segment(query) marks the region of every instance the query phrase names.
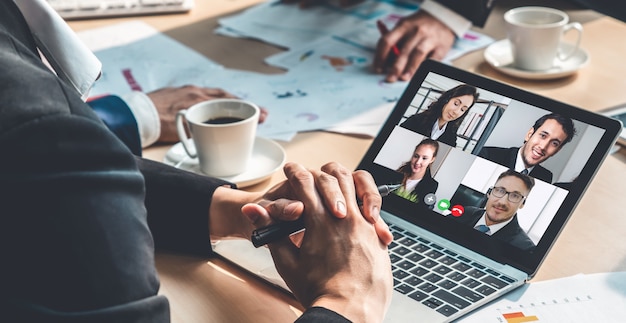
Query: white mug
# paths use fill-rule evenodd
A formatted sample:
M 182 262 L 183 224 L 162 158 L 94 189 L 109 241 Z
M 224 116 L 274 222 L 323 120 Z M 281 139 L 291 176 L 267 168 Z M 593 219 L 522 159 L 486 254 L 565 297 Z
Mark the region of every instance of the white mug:
M 240 174 L 246 171 L 252 154 L 260 112 L 259 107 L 253 103 L 237 99 L 217 99 L 198 103 L 185 110 L 180 110 L 176 116 L 176 123 L 177 131 L 184 149 L 191 158 L 198 158 L 201 171 L 209 176 L 224 177 Z M 189 144 L 183 121 L 187 123 L 195 148 Z
M 576 22 L 570 23 L 568 15 L 563 11 L 552 8 L 533 6 L 510 9 L 504 14 L 507 30 L 508 39 L 511 45 L 513 60 L 515 67 L 525 70 L 538 71 L 547 70 L 553 67 L 555 59 L 564 61 L 570 58 L 578 51 L 583 29 L 582 25 Z M 575 44 L 568 52 L 564 52 L 561 43 L 562 34 L 570 30 L 576 30 L 578 34 Z

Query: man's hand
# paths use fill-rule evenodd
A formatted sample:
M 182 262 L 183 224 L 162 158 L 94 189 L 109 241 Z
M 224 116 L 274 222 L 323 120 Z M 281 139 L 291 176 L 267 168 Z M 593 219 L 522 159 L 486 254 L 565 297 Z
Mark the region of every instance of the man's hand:
M 298 247 L 287 237 L 268 245 L 278 271 L 294 294 L 305 307 L 320 306 L 336 311 L 350 320 L 357 322 L 381 322 L 391 300 L 392 283 L 391 267 L 386 245 L 380 237 L 380 232 L 386 231 L 391 242 L 391 236 L 386 225 L 379 217 L 381 198 L 370 175 L 365 172 L 353 173 L 337 163 L 326 164 L 321 171 L 310 171 L 297 164 L 289 163 L 283 168 L 295 199 L 301 201 L 306 230 Z M 241 210 L 259 227 L 271 223 L 267 209 L 255 204 L 248 204 Z M 364 210 L 362 214 L 357 198 L 363 199 Z
M 169 143 L 176 142 L 180 140 L 177 134 L 175 122 L 176 115 L 179 110 L 186 109 L 197 103 L 213 99 L 232 98 L 237 98 L 237 97 L 221 89 L 200 87 L 189 85 L 179 87 L 169 87 L 156 90 L 147 94 L 154 104 L 159 115 L 161 126 L 161 133 L 158 142 Z M 259 123 L 263 122 L 267 115 L 267 110 L 261 107 L 261 112 L 259 118 Z
M 321 172 L 314 172 L 317 192 L 309 192 L 308 194 L 319 195 L 326 207 L 332 215 L 338 218 L 343 218 L 347 216 L 347 203 L 356 197 L 361 203 L 357 206 L 365 219 L 373 225 L 382 244 L 387 245 L 391 243 L 393 238 L 386 223 L 379 217 L 382 204 L 382 198 L 372 177 L 368 172 L 362 171 L 352 172 L 338 163 L 328 163 L 321 168 Z M 248 203 L 242 210 L 247 217 L 251 220 L 256 228 L 264 227 L 279 221 L 293 221 L 299 218 L 304 210 L 304 206 L 298 194 L 300 182 L 292 180 L 288 180 L 276 185 L 265 193 L 256 203 Z M 301 168 L 301 166 L 289 162 L 284 169 L 286 174 L 294 167 Z
M 443 23 L 431 15 L 424 11 L 420 11 L 401 19 L 393 30 L 380 38 L 378 43 L 373 66 L 377 73 L 386 73 L 386 82 L 405 81 L 409 81 L 420 65 L 425 59 L 430 58 L 437 60 L 442 60 L 452 47 L 455 40 L 455 36 L 452 30 Z M 388 60 L 388 56 L 392 54 L 392 48 L 395 44 L 399 49 L 400 53 L 390 67 L 385 65 Z

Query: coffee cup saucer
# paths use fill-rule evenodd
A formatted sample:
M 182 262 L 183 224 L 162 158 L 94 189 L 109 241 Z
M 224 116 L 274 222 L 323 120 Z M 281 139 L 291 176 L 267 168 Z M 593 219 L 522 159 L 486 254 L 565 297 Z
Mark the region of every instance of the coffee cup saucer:
M 286 160 L 286 152 L 279 144 L 272 140 L 256 136 L 253 150 L 248 169 L 243 173 L 237 175 L 218 178 L 234 183 L 240 188 L 250 186 L 258 183 L 266 179 L 283 166 Z M 198 158 L 192 158 L 187 155 L 181 142 L 179 142 L 171 147 L 167 152 L 164 158 L 164 163 L 188 171 L 207 176 L 200 170 Z M 189 139 L 189 142 L 193 148 L 193 139 Z
M 508 39 L 503 39 L 492 44 L 487 47 L 484 52 L 484 57 L 488 64 L 497 70 L 508 75 L 520 78 L 538 80 L 544 80 L 560 78 L 571 75 L 587 64 L 589 56 L 585 50 L 581 48 L 577 49 L 573 56 L 564 61 L 557 59 L 554 60 L 554 66 L 548 70 L 538 71 L 532 71 L 519 69 L 514 66 L 510 47 L 510 43 Z M 573 49 L 574 45 L 567 43 L 561 43 L 559 47 L 562 51 L 567 53 Z

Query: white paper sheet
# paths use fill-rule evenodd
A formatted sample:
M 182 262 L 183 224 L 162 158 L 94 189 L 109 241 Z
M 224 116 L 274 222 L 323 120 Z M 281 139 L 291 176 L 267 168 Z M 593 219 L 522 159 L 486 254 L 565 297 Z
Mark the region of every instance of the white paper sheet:
M 222 88 L 244 99 L 250 100 L 267 109 L 270 115 L 258 129 L 258 134 L 264 137 L 288 141 L 299 131 L 325 130 L 369 136 L 373 136 L 384 120 L 379 113 L 368 113 L 377 107 L 397 101 L 406 87 L 407 82 L 385 83 L 383 75 L 374 74 L 371 69 L 375 44 L 379 36 L 374 22 L 379 18 L 388 24 L 415 10 L 415 6 L 391 4 L 392 0 L 369 0 L 358 6 L 344 9 L 328 5 L 311 10 L 302 10 L 297 7 L 268 2 L 252 8 L 239 15 L 225 19 L 231 36 L 256 36 L 251 33 L 264 33 L 262 26 L 294 35 L 303 43 L 291 42 L 289 37 L 277 36 L 283 46 L 292 47 L 289 51 L 268 58 L 266 62 L 289 69 L 285 74 L 271 75 L 226 69 L 207 58 L 140 22 L 129 22 L 79 33 L 103 64 L 103 75 L 92 91 L 92 95 L 123 94 L 131 90 L 151 91 L 166 86 L 196 85 Z M 473 34 L 458 42 L 452 53 L 456 55 L 480 48 L 493 41 L 485 35 Z M 306 38 L 314 33 L 314 38 Z
M 480 309 L 476 312 L 458 321 L 464 323 L 503 323 L 519 323 L 524 322 L 553 323 L 600 323 L 624 322 L 626 315 L 626 272 L 584 274 L 565 278 L 531 283 L 503 297 Z

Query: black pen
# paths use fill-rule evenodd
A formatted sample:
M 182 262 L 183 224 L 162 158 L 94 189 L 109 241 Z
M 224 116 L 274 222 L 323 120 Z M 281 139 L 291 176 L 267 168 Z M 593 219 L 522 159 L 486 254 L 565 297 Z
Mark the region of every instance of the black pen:
M 254 246 L 258 248 L 259 247 L 275 241 L 279 239 L 290 235 L 304 229 L 304 221 L 302 217 L 294 221 L 286 221 L 265 227 L 257 229 L 252 232 L 251 240 Z M 378 186 L 378 191 L 381 196 L 386 196 L 401 186 L 401 184 L 396 184 L 392 185 L 384 185 Z

